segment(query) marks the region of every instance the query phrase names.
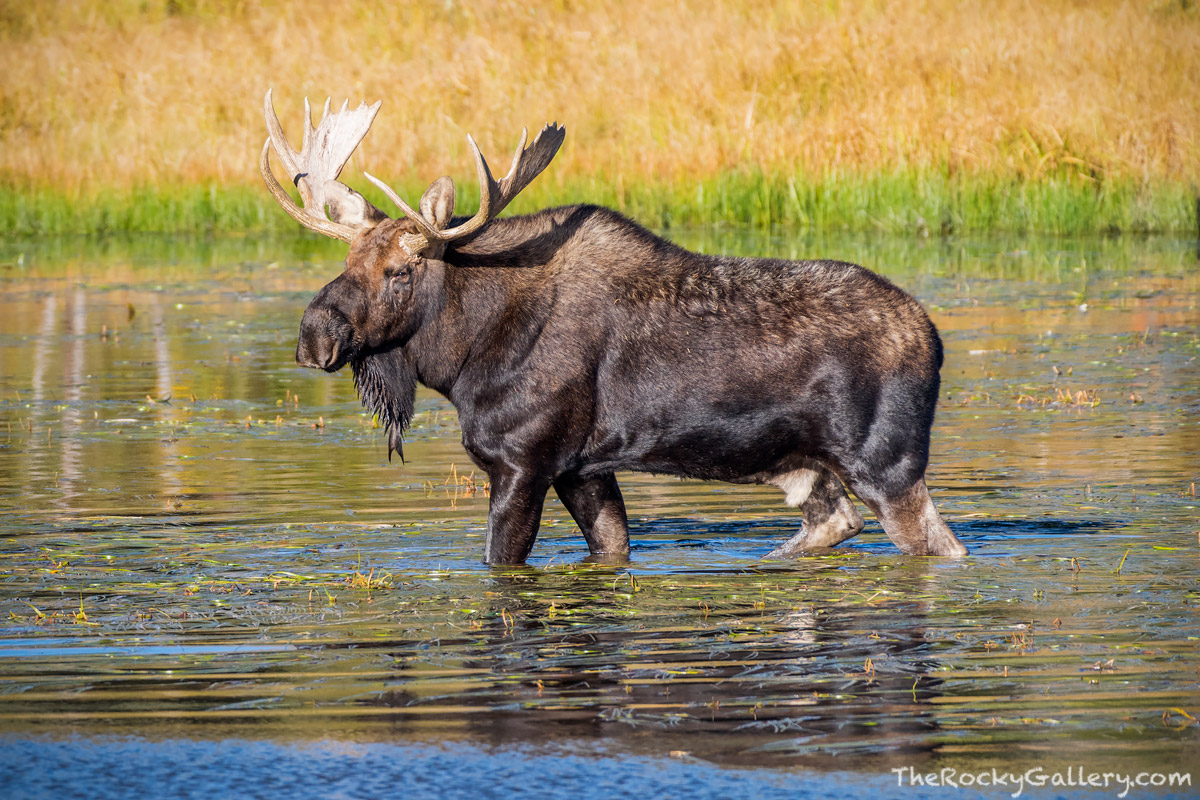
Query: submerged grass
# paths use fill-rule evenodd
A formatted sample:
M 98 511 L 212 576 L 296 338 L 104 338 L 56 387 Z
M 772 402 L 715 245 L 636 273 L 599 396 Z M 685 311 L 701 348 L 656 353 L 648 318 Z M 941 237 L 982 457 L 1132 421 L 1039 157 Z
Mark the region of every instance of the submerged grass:
M 619 183 L 593 178 L 530 188 L 515 206 L 518 213 L 549 205 L 589 202 L 615 207 L 652 228 L 721 224 L 765 228 L 776 224 L 804 230 L 874 231 L 928 235 L 989 231 L 1067 234 L 1138 232 L 1190 233 L 1197 229 L 1197 197 L 1183 182 L 1164 182 L 1150 186 L 1138 181 L 1113 179 L 1097 185 L 1068 177 L 1031 182 L 990 177 L 956 178 L 916 170 L 884 174 L 833 174 L 822 177 L 759 172 L 726 174 L 692 181 Z M 300 228 L 283 214 L 260 186 L 207 183 L 106 190 L 89 195 L 72 194 L 48 187 L 0 192 L 0 234 L 20 236 L 126 232 L 293 232 Z M 464 191 L 463 209 L 471 206 L 470 191 Z M 414 185 L 411 196 L 422 191 Z

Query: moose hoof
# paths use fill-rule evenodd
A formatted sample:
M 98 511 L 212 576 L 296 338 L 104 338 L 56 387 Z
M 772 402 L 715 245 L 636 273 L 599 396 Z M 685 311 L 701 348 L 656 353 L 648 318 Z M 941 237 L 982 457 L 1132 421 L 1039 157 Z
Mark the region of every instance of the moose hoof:
M 768 553 L 764 559 L 785 559 L 794 558 L 805 553 L 833 547 L 857 535 L 862 529 L 862 523 L 855 525 L 842 520 L 830 520 L 823 524 L 810 526 L 807 522 L 803 523 L 799 532 L 786 542 Z

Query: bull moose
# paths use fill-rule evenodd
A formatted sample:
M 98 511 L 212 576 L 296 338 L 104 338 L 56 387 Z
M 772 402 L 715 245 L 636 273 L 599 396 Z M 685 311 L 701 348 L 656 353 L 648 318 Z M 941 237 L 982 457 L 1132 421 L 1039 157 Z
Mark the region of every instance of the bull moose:
M 263 179 L 282 208 L 305 227 L 350 244 L 345 270 L 316 294 L 302 316 L 296 362 L 333 373 L 349 363 L 358 393 L 387 429 L 388 453 L 400 452 L 418 381 L 444 395 L 457 408 L 465 450 L 491 481 L 484 561 L 490 564 L 522 563 L 534 544 L 546 494 L 553 487 L 595 555 L 619 558 L 630 552 L 626 512 L 615 474 L 621 469 L 780 487 L 789 506 L 802 506 L 802 528 L 767 557 L 782 558 L 837 544 L 857 534 L 864 524 L 843 482 L 876 514 L 889 538 L 907 555 L 963 556 L 968 551 L 939 517 L 924 479 L 944 351 L 937 330 L 916 300 L 884 278 L 857 265 L 827 260 L 795 261 L 701 255 L 680 248 L 610 209 L 582 203 L 502 219 L 496 216 L 550 164 L 564 140 L 565 129 L 549 123 L 527 147 L 524 132 L 507 176 L 497 181 L 470 136 L 481 192 L 480 210 L 470 218 L 454 216 L 455 189 L 448 176 L 431 183 L 415 211 L 383 181 L 364 173 L 403 213 L 394 220 L 337 179 L 378 113 L 380 102 L 330 113 L 329 101 L 315 130 L 306 100 L 302 149 L 295 152 L 285 138 L 268 90 L 263 107 L 269 134 L 259 161 Z M 302 207 L 282 188 L 269 167 L 271 149 L 299 191 Z

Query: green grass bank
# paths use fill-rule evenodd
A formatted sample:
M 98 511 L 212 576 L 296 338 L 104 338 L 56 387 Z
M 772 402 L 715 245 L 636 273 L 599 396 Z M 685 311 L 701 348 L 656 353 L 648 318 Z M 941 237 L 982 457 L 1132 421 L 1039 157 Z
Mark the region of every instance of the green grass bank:
M 951 177 L 939 172 L 903 171 L 883 174 L 831 174 L 819 177 L 758 173 L 733 173 L 700 181 L 625 180 L 623 176 L 569 180 L 558 184 L 548 181 L 530 187 L 512 207 L 512 213 L 526 213 L 550 205 L 591 202 L 616 208 L 649 227 L 720 225 L 941 235 L 998 231 L 1064 235 L 1131 233 L 1197 233 L 1197 189 L 1182 181 L 1146 183 L 1129 179 L 1088 180 L 1069 174 L 1033 181 L 985 176 Z M 262 185 L 220 185 L 212 183 L 107 189 L 80 196 L 42 187 L 6 187 L 0 190 L 0 235 L 11 237 L 150 232 L 190 233 L 289 232 L 299 227 L 273 202 Z M 462 181 L 458 213 L 472 213 L 478 198 L 473 182 Z M 350 181 L 389 214 L 392 206 L 372 187 Z M 397 187 L 414 203 L 424 187 L 413 184 Z

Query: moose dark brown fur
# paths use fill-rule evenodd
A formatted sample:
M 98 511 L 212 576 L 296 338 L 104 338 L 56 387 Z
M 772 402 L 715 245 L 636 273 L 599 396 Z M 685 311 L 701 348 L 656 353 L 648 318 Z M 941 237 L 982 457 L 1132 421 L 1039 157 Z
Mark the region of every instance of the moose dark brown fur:
M 418 381 L 446 396 L 458 410 L 464 447 L 492 482 L 485 555 L 487 563 L 521 563 L 532 549 L 547 492 L 553 486 L 595 555 L 626 556 L 629 549 L 626 512 L 614 473 L 634 470 L 743 483 L 774 483 L 803 514 L 802 530 L 767 557 L 784 557 L 839 543 L 861 531 L 864 522 L 845 493 L 844 481 L 877 516 L 902 553 L 959 556 L 967 552 L 933 507 L 924 479 L 943 354 L 937 331 L 917 301 L 885 279 L 856 265 L 832 261 L 791 261 L 704 256 L 681 249 L 609 209 L 586 205 L 549 209 L 528 216 L 494 219 L 495 214 L 548 164 L 562 141 L 562 129 L 548 126 L 529 148 L 519 147 L 510 175 L 497 183 L 475 147 L 484 207 L 473 219 L 453 218 L 454 186 L 444 177 L 429 187 L 416 212 L 385 188 L 407 215 L 393 221 L 334 179 L 373 119 L 377 106 L 325 115 L 300 154 L 287 148 L 267 96 L 266 112 L 272 136 L 263 152 L 264 177 L 284 208 L 310 227 L 351 242 L 346 270 L 317 294 L 304 313 L 297 351 L 298 363 L 332 372 L 350 364 L 361 396 L 388 427 L 389 449 L 399 450 Z M 299 209 L 275 182 L 265 159 L 272 143 L 296 181 L 306 208 Z M 338 139 L 342 129 L 353 129 L 353 146 Z

